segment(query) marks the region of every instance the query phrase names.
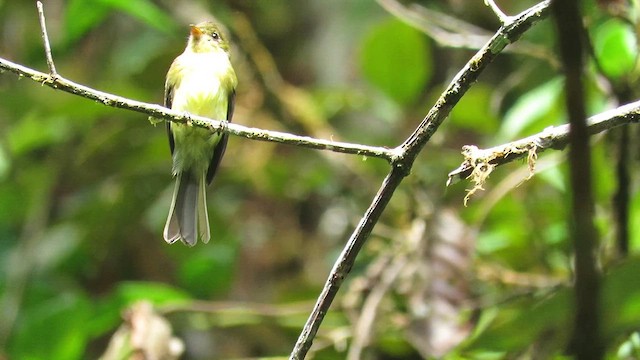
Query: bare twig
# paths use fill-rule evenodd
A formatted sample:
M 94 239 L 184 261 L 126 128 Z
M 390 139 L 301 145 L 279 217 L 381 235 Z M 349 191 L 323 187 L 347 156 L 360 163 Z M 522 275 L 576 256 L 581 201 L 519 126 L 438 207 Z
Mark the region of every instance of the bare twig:
M 485 4 L 491 9 L 498 18 L 503 25 L 505 25 L 512 21 L 511 17 L 510 17 L 503 12 L 497 5 L 494 0 L 485 0 Z
M 37 0 L 37 7 L 39 19 L 41 30 L 42 38 L 44 45 L 45 55 L 47 63 L 49 69 L 49 73 L 52 78 L 56 78 L 58 76 L 52 56 L 50 43 L 47 32 L 45 19 L 44 14 L 43 6 L 41 2 Z
M 407 24 L 423 32 L 437 42 L 440 46 L 474 50 L 480 49 L 485 43 L 489 41 L 493 33 L 457 18 L 415 3 L 405 4 L 397 0 L 376 0 L 383 8 Z M 547 62 L 554 68 L 559 68 L 559 62 L 555 55 L 548 48 L 529 42 L 521 40 L 504 50 L 509 53 L 525 55 Z M 510 21 L 518 17 L 509 17 Z
M 527 156 L 530 160 L 529 164 L 530 168 L 536 163 L 531 163 L 531 151 L 537 154 L 548 149 L 562 149 L 567 146 L 570 126 L 566 124 L 560 126 L 550 127 L 539 133 L 528 137 L 486 149 L 480 149 L 472 145 L 465 145 L 462 152 L 465 158 L 462 164 L 456 169 L 448 174 L 447 186 L 459 180 L 468 178 L 478 172 L 488 175 L 495 167 Z M 587 119 L 587 129 L 590 136 L 619 126 L 640 121 L 640 100 L 599 114 Z M 471 180 L 476 180 L 476 176 Z
M 482 47 L 490 38 L 492 33 L 484 29 L 444 13 L 415 4 L 406 5 L 397 0 L 377 0 L 380 6 L 400 20 L 409 25 L 423 32 L 433 39 L 442 46 L 476 50 Z
M 397 279 L 407 262 L 406 254 L 395 256 L 389 267 L 385 268 L 379 281 L 375 285 L 364 301 L 360 315 L 354 327 L 353 341 L 346 358 L 348 360 L 357 360 L 362 358 L 362 353 L 371 340 L 371 336 L 374 331 L 374 323 L 377 316 L 380 305 L 385 296 L 389 291 L 392 285 Z
M 290 360 L 297 360 L 304 359 L 311 345 L 320 325 L 344 279 L 352 267 L 359 251 L 368 237 L 394 192 L 404 178 L 409 172 L 417 156 L 459 100 L 477 79 L 479 75 L 509 43 L 516 40 L 528 29 L 547 15 L 550 1 L 546 0 L 521 13 L 508 25 L 502 27 L 475 55 L 455 77 L 417 128 L 405 142 L 396 149 L 398 155 L 391 171 L 384 180 L 377 194 L 352 234 L 332 269 L 321 293 L 300 335 L 290 356 Z
M 323 320 L 344 279 L 351 269 L 358 253 L 392 196 L 406 174 L 400 167 L 394 167 L 391 172 L 384 180 L 378 192 L 346 244 L 335 264 L 302 331 L 291 354 L 289 359 L 304 359 Z
M 251 128 L 240 125 L 193 115 L 176 112 L 161 106 L 132 100 L 92 89 L 63 78 L 56 73 L 44 24 L 44 15 L 40 16 L 50 74 L 45 74 L 0 58 L 0 69 L 8 70 L 22 77 L 27 77 L 44 85 L 90 99 L 108 106 L 126 109 L 175 122 L 187 123 L 216 132 L 224 132 L 251 139 L 276 142 L 317 149 L 382 158 L 393 164 L 391 170 L 385 178 L 372 202 L 353 232 L 334 266 L 300 335 L 290 356 L 291 359 L 304 359 L 328 310 L 340 287 L 355 262 L 356 257 L 400 183 L 409 173 L 417 156 L 464 94 L 474 83 L 482 72 L 505 47 L 515 41 L 528 29 L 547 15 L 550 0 L 545 0 L 516 16 L 511 17 L 480 49 L 476 54 L 454 78 L 435 104 L 410 137 L 401 145 L 393 149 L 317 139 L 278 132 Z M 43 13 L 39 4 L 39 12 Z

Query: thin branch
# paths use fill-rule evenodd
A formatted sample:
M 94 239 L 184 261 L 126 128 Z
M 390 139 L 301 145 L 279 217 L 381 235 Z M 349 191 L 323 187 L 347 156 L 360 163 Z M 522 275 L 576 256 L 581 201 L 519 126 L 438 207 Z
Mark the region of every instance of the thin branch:
M 225 132 L 252 139 L 284 143 L 306 147 L 381 158 L 385 159 L 393 165 L 369 207 L 358 224 L 336 262 L 291 354 L 291 359 L 303 359 L 308 351 L 321 323 L 344 279 L 354 264 L 357 254 L 364 244 L 401 181 L 408 175 L 417 156 L 463 95 L 475 82 L 480 74 L 507 45 L 514 42 L 534 24 L 546 16 L 550 1 L 546 0 L 512 18 L 511 22 L 501 27 L 456 76 L 411 136 L 399 147 L 392 149 L 321 140 L 278 132 L 250 128 L 235 124 L 177 112 L 160 106 L 127 99 L 83 86 L 59 76 L 48 75 L 10 62 L 0 58 L 0 69 L 8 70 L 22 77 L 27 77 L 42 84 L 90 99 L 106 105 L 135 111 L 171 121 L 190 124 L 218 132 Z M 47 42 L 46 32 L 42 35 Z
M 496 33 L 471 59 L 454 78 L 430 110 L 416 130 L 400 147 L 404 149 L 407 156 L 402 158 L 401 166 L 405 166 L 409 170 L 416 156 L 437 130 L 453 108 L 470 87 L 478 78 L 480 74 L 497 56 L 507 45 L 518 40 L 523 33 L 536 23 L 546 17 L 549 10 L 550 0 L 544 0 L 514 17 L 512 22 L 508 25 L 501 27 Z
M 397 0 L 376 0 L 380 5 L 391 14 L 407 24 L 421 31 L 437 42 L 441 46 L 462 49 L 477 50 L 490 40 L 493 33 L 474 25 L 444 13 L 413 3 L 406 5 Z M 559 68 L 559 62 L 556 56 L 548 48 L 526 41 L 519 41 L 505 50 L 509 53 L 523 55 L 547 62 L 554 68 Z M 510 21 L 517 17 L 509 17 Z
M 511 17 L 510 17 L 503 12 L 497 5 L 494 0 L 485 0 L 485 5 L 487 5 L 494 13 L 498 18 L 503 25 L 505 25 L 511 22 L 512 21 Z
M 516 40 L 528 29 L 547 15 L 550 1 L 546 0 L 536 5 L 515 17 L 513 22 L 499 30 L 466 65 L 455 77 L 414 132 L 396 151 L 399 155 L 394 163 L 391 171 L 384 180 L 372 202 L 352 234 L 332 269 L 321 293 L 290 355 L 290 360 L 300 360 L 305 358 L 321 323 L 345 278 L 351 269 L 359 252 L 399 184 L 409 173 L 417 156 L 466 91 L 475 83 L 479 75 L 508 44 Z
M 463 146 L 462 153 L 465 158 L 462 164 L 456 169 L 449 173 L 448 177 L 447 186 L 460 180 L 469 178 L 475 172 L 485 172 L 493 169 L 497 166 L 505 164 L 521 158 L 531 156 L 532 150 L 537 154 L 548 149 L 560 150 L 565 148 L 568 143 L 570 124 L 566 124 L 555 127 L 550 127 L 537 134 L 521 139 L 486 149 L 480 149 L 472 145 Z M 588 134 L 592 135 L 620 126 L 627 124 L 640 122 L 640 100 L 599 114 L 587 119 Z
M 385 268 L 379 280 L 368 294 L 363 303 L 359 318 L 354 325 L 354 331 L 352 343 L 346 358 L 348 360 L 358 360 L 362 358 L 362 353 L 371 340 L 371 337 L 374 332 L 374 324 L 377 317 L 381 302 L 401 273 L 406 266 L 408 260 L 406 254 L 402 254 L 395 257 L 389 266 Z
M 406 174 L 398 167 L 394 167 L 384 180 L 378 192 L 349 239 L 332 270 L 305 325 L 302 330 L 291 354 L 290 359 L 300 360 L 304 359 L 323 320 L 344 279 L 350 271 L 357 255 L 392 196 Z
M 397 0 L 377 0 L 379 5 L 391 14 L 408 25 L 413 27 L 423 32 L 433 39 L 442 46 L 475 50 L 481 48 L 490 38 L 492 33 L 484 29 L 444 13 L 415 4 L 406 5 Z
M 215 120 L 169 109 L 162 106 L 129 99 L 93 89 L 69 80 L 59 75 L 55 77 L 9 61 L 0 57 L 0 69 L 15 73 L 20 77 L 25 77 L 47 86 L 86 98 L 111 107 L 126 109 L 149 115 L 155 118 L 181 123 L 189 123 L 193 126 L 207 129 L 213 132 L 223 132 L 254 140 L 267 141 L 316 149 L 385 159 L 390 162 L 394 162 L 398 155 L 394 149 L 319 139 L 305 136 L 300 136 L 282 132 L 258 129 L 224 121 Z
M 47 63 L 49 69 L 49 73 L 52 78 L 56 78 L 58 75 L 53 61 L 50 43 L 47 32 L 45 19 L 44 14 L 43 6 L 41 2 L 37 0 L 37 7 L 39 19 L 41 30 L 42 39 L 44 44 L 45 55 Z

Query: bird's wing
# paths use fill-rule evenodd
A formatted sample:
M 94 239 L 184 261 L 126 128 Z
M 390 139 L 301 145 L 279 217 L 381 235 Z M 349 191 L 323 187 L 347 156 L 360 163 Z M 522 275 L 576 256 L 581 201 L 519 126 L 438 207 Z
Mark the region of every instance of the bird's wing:
M 228 133 L 223 133 L 217 145 L 215 146 L 213 155 L 208 168 L 207 175 L 206 179 L 208 184 L 211 182 L 216 172 L 226 148 L 228 139 Z M 228 97 L 227 110 L 227 121 L 231 122 L 233 114 L 235 103 L 235 99 L 236 93 L 234 88 L 230 93 Z
M 166 82 L 165 86 L 164 99 L 164 106 L 171 109 L 173 100 L 175 86 Z M 175 144 L 173 135 L 171 129 L 171 121 L 166 121 L 166 127 L 170 148 L 172 155 L 174 150 Z

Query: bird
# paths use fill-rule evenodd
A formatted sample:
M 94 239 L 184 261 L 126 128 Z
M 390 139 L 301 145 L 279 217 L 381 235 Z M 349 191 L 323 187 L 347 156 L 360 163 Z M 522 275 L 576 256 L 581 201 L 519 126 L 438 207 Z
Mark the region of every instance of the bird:
M 217 24 L 209 21 L 205 21 L 190 26 L 190 32 L 185 50 L 172 63 L 166 75 L 164 98 L 164 107 L 217 120 L 231 121 L 234 109 L 237 83 L 237 77 L 230 60 L 230 48 L 229 43 Z M 166 126 L 172 158 L 172 173 L 176 180 L 172 199 L 163 235 L 166 242 L 172 244 L 179 240 L 189 246 L 194 246 L 199 238 L 204 244 L 210 240 L 210 230 L 206 200 L 206 186 L 210 184 L 216 173 L 227 146 L 228 134 L 213 132 L 207 129 L 192 126 L 191 122 L 181 123 L 167 121 Z

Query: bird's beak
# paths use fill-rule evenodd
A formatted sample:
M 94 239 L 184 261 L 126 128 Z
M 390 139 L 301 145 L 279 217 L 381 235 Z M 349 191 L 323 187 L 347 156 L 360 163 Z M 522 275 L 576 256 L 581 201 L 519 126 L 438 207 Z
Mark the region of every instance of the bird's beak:
M 196 26 L 194 25 L 190 25 L 190 32 L 191 36 L 192 36 L 196 39 L 197 39 L 203 34 L 201 30 Z

